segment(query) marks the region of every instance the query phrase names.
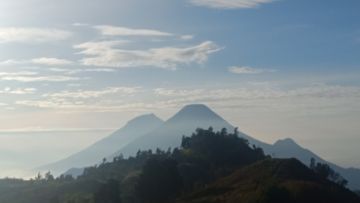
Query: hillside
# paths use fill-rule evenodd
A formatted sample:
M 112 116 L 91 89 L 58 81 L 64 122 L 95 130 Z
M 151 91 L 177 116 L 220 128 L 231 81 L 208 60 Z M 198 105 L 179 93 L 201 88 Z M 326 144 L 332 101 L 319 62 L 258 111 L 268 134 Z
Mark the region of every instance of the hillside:
M 61 173 L 69 169 L 74 168 L 85 167 L 94 165 L 100 162 L 104 158 L 114 153 L 119 149 L 125 146 L 134 140 L 152 131 L 162 125 L 163 121 L 157 117 L 153 114 L 149 114 L 145 115 L 139 116 L 127 122 L 127 124 L 121 128 L 110 135 L 98 141 L 92 145 L 62 160 L 40 167 L 36 170 L 43 171 L 50 171 L 56 174 Z M 73 173 L 77 175 L 81 169 L 80 169 Z M 75 170 L 69 171 L 71 172 Z
M 267 159 L 241 169 L 226 177 L 219 180 L 207 187 L 196 191 L 178 201 L 178 203 L 234 203 L 238 202 L 247 203 L 307 203 L 311 202 L 346 203 L 356 203 L 360 202 L 360 198 L 355 194 L 344 188 L 338 185 L 320 177 L 296 159 Z
M 278 158 L 295 158 L 301 161 L 304 165 L 309 165 L 311 157 L 313 158 L 318 162 L 325 163 L 327 164 L 336 171 L 340 173 L 345 179 L 349 180 L 348 187 L 352 189 L 360 189 L 360 169 L 352 168 L 344 168 L 332 163 L 325 160 L 320 157 L 313 152 L 303 147 L 298 144 L 293 140 L 289 138 L 285 139 L 279 140 L 273 144 L 271 148 L 267 148 L 265 152 L 273 157 Z
M 84 173 L 76 179 L 66 176 L 55 178 L 50 174 L 40 175 L 29 181 L 8 179 L 0 181 L 0 203 L 89 203 L 120 202 L 115 200 L 121 200 L 128 203 L 135 202 L 143 203 L 150 202 L 165 203 L 176 198 L 179 193 L 192 191 L 195 185 L 204 185 L 232 172 L 236 168 L 250 164 L 265 158 L 262 150 L 258 148 L 253 148 L 249 146 L 247 141 L 238 137 L 237 132 L 229 133 L 224 130 L 216 132 L 211 129 L 205 130 L 199 129 L 190 137 L 183 137 L 181 144 L 182 148 L 171 151 L 139 151 L 136 156 L 127 158 L 117 157 L 111 162 L 105 162 L 96 166 L 85 168 Z

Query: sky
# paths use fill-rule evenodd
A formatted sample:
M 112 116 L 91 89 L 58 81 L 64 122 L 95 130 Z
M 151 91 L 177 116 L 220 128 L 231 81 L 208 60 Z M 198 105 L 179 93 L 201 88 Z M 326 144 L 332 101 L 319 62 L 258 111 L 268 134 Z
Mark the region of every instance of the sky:
M 19 171 L 55 161 L 78 151 L 122 126 L 133 117 L 147 113 L 154 113 L 165 120 L 185 105 L 193 103 L 205 103 L 242 131 L 258 139 L 271 143 L 279 139 L 290 137 L 303 146 L 315 152 L 327 160 L 346 167 L 360 167 L 359 153 L 360 133 L 360 37 L 360 2 L 356 0 L 201 0 L 91 0 L 31 0 L 23 1 L 3 0 L 0 7 L 0 176 L 21 175 Z

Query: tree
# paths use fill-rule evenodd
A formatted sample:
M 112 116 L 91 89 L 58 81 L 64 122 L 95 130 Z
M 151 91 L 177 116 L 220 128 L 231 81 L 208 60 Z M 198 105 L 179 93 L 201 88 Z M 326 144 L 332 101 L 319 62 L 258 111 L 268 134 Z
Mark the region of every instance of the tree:
M 310 169 L 314 170 L 316 166 L 316 160 L 312 157 L 310 161 Z
M 142 173 L 139 178 L 138 183 L 135 188 L 135 191 L 139 198 L 145 202 L 150 203 L 159 203 L 168 202 L 175 197 L 182 187 L 182 181 L 177 168 L 177 161 L 169 158 L 163 160 L 155 158 L 148 160 L 143 168 Z
M 45 175 L 45 180 L 48 181 L 54 181 L 55 179 L 53 175 L 52 175 L 50 171 L 48 171 Z
M 121 203 L 120 194 L 119 184 L 118 181 L 111 179 L 101 186 L 99 190 L 95 193 L 94 198 L 94 202 L 97 203 Z
M 311 169 L 321 177 L 325 179 L 327 179 L 336 183 L 344 187 L 347 185 L 348 181 L 338 173 L 331 168 L 328 164 L 322 163 L 316 163 L 315 159 L 313 158 L 311 158 L 310 165 L 310 169 Z
M 61 183 L 67 182 L 71 182 L 75 180 L 73 176 L 68 174 L 69 175 L 65 175 L 63 174 L 61 175 L 55 179 L 59 182 L 63 182 Z
M 259 148 L 251 148 L 247 140 L 238 137 L 236 129 L 233 134 L 228 134 L 225 128 L 218 132 L 213 132 L 211 129 L 207 130 L 201 129 L 197 129 L 195 134 L 190 137 L 183 137 L 182 144 L 182 148 L 185 150 L 189 150 L 194 156 L 202 159 L 212 165 L 216 167 L 236 167 L 254 162 L 265 158 L 263 151 Z
M 36 181 L 41 181 L 42 180 L 42 176 L 40 172 L 36 175 L 35 180 Z

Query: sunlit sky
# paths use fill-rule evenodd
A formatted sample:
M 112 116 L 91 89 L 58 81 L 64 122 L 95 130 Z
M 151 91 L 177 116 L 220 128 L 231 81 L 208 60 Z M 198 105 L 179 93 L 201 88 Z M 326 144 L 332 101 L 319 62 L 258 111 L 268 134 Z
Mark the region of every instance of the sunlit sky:
M 24 1 L 2 0 L 0 6 L 0 169 L 0 175 L 15 173 L 23 168 L 29 168 L 57 160 L 81 149 L 120 127 L 135 116 L 151 112 L 166 120 L 185 104 L 202 103 L 207 104 L 231 123 L 252 136 L 270 143 L 282 138 L 291 137 L 303 146 L 312 150 L 328 160 L 344 166 L 360 166 L 358 142 L 360 144 L 360 1 L 356 0 L 173 0 L 28 0 Z

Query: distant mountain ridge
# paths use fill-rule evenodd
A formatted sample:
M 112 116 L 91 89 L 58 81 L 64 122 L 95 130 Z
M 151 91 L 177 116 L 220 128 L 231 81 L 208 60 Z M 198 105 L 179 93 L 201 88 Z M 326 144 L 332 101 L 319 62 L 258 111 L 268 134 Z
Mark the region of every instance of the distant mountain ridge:
M 56 174 L 61 173 L 70 168 L 79 168 L 84 167 L 91 166 L 99 162 L 104 158 L 112 154 L 120 148 L 125 146 L 135 139 L 144 135 L 147 133 L 152 131 L 162 125 L 163 121 L 159 118 L 153 114 L 147 114 L 145 115 L 139 116 L 131 120 L 123 127 L 113 133 L 81 151 L 66 158 L 57 162 L 44 166 L 38 168 L 38 170 L 42 170 L 45 171 L 49 170 Z
M 135 155 L 138 150 L 146 150 L 150 149 L 154 150 L 157 148 L 164 150 L 171 148 L 179 147 L 181 144 L 181 138 L 185 135 L 189 136 L 194 132 L 196 128 L 202 128 L 206 129 L 212 127 L 216 131 L 218 131 L 225 127 L 229 131 L 233 131 L 234 127 L 229 123 L 213 111 L 208 107 L 202 104 L 191 104 L 193 105 L 188 105 L 183 108 L 177 113 L 172 117 L 163 123 L 160 127 L 149 133 L 144 136 L 138 138 L 121 149 L 115 153 L 112 157 L 122 154 L 126 157 L 128 156 Z M 249 141 L 252 144 L 266 148 L 270 147 L 270 145 L 255 139 L 239 131 L 239 136 L 243 137 Z
M 100 162 L 106 156 L 108 160 L 112 160 L 112 158 L 121 154 L 126 157 L 128 156 L 135 155 L 138 150 L 146 150 L 159 148 L 165 150 L 172 148 L 179 147 L 181 144 L 181 139 L 183 135 L 189 136 L 194 132 L 196 128 L 203 128 L 207 129 L 211 126 L 215 130 L 220 130 L 225 127 L 228 131 L 234 130 L 234 126 L 233 126 L 205 105 L 201 104 L 192 104 L 184 107 L 177 113 L 166 121 L 164 122 L 159 119 L 155 119 L 155 125 L 152 125 L 152 129 L 143 130 L 143 134 L 139 133 L 135 136 L 131 134 L 132 140 L 125 144 L 113 139 L 111 147 L 108 154 L 101 153 L 102 157 L 98 155 L 99 159 L 88 165 L 93 165 Z M 295 158 L 299 160 L 305 165 L 309 165 L 311 158 L 315 158 L 319 162 L 327 163 L 349 181 L 349 187 L 353 189 L 360 189 L 360 169 L 351 168 L 346 169 L 326 161 L 312 152 L 300 146 L 293 140 L 289 138 L 275 142 L 274 144 L 268 144 L 239 131 L 239 136 L 248 140 L 251 145 L 255 145 L 262 148 L 266 154 L 268 154 L 276 158 Z M 125 131 L 122 127 L 121 132 L 121 136 L 127 137 Z M 68 164 L 64 170 L 78 166 Z M 135 129 L 139 131 L 142 130 L 141 125 Z M 88 148 L 80 153 L 87 153 Z M 154 114 L 150 117 L 157 117 Z M 110 138 L 104 138 L 107 140 L 111 140 Z
M 279 140 L 273 144 L 271 148 L 265 152 L 270 155 L 277 158 L 295 158 L 299 160 L 304 164 L 309 165 L 311 157 L 313 158 L 318 162 L 322 163 L 326 163 L 337 172 L 341 174 L 343 177 L 349 181 L 348 187 L 352 189 L 356 189 L 356 190 L 360 189 L 360 169 L 352 168 L 344 168 L 332 163 L 325 160 L 309 150 L 304 148 L 297 144 L 293 139 L 287 138 L 288 139 Z

